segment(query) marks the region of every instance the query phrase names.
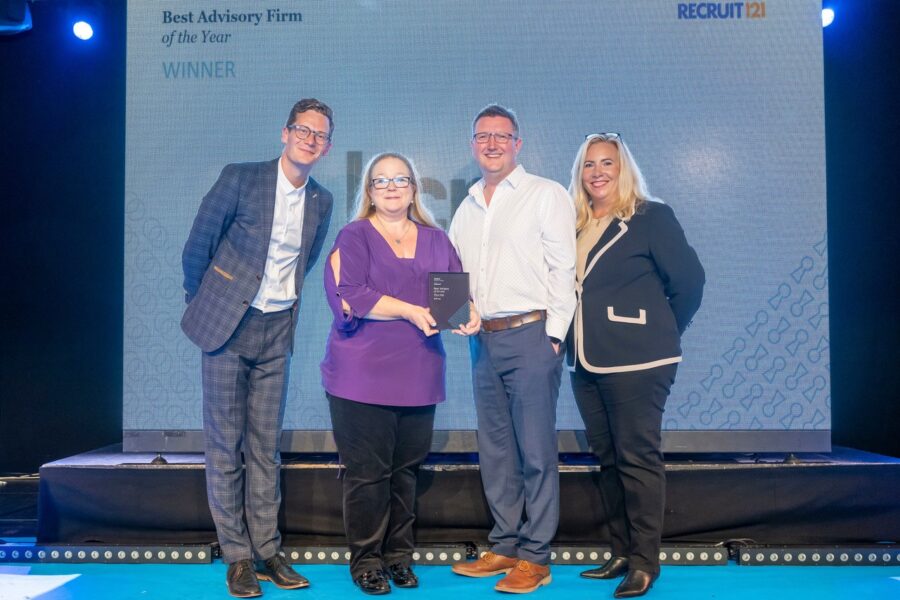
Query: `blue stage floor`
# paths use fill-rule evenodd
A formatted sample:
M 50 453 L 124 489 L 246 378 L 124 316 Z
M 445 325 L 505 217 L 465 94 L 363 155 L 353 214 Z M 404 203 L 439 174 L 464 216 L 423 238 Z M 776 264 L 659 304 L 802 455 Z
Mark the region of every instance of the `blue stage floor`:
M 900 567 L 750 567 L 730 565 L 709 567 L 687 566 L 664 566 L 662 576 L 647 597 L 657 600 L 689 600 L 712 599 L 735 600 L 829 600 L 900 599 Z M 225 587 L 225 565 L 218 561 L 211 564 L 195 565 L 17 564 L 0 564 L 0 600 L 23 600 L 27 598 L 43 600 L 81 599 L 100 600 L 191 600 L 211 598 L 230 598 Z M 497 599 L 512 597 L 493 591 L 492 587 L 499 578 L 469 579 L 451 574 L 449 567 L 417 567 L 421 585 L 418 590 L 396 590 L 388 597 L 459 600 Z M 299 569 L 313 584 L 305 590 L 285 591 L 263 582 L 264 598 L 294 600 L 365 598 L 352 584 L 345 566 L 309 565 Z M 577 575 L 585 567 L 557 566 L 552 569 L 553 583 L 528 596 L 546 600 L 572 600 L 584 598 L 611 598 L 616 583 L 583 580 Z M 73 577 L 57 587 L 60 576 Z

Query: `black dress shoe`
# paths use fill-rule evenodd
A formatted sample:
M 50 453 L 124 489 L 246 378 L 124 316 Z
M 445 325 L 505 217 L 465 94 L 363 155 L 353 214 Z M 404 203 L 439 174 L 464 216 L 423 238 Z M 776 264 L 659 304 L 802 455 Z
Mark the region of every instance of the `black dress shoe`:
M 282 554 L 276 553 L 274 556 L 264 561 L 257 571 L 258 578 L 263 580 L 270 581 L 278 587 L 282 589 L 297 589 L 309 586 L 309 581 L 293 569 Z
M 608 560 L 605 564 L 599 567 L 583 571 L 580 575 L 585 578 L 594 579 L 613 579 L 625 574 L 628 570 L 628 558 L 615 556 Z
M 391 587 L 386 574 L 380 570 L 365 571 L 362 575 L 355 578 L 354 582 L 361 590 L 367 594 L 376 595 L 383 595 L 391 592 Z
M 658 578 L 658 574 L 653 574 L 637 569 L 629 570 L 627 577 L 619 584 L 614 593 L 614 597 L 619 598 L 627 598 L 641 596 L 647 593 L 652 586 L 653 582 Z
M 397 563 L 388 567 L 388 575 L 393 581 L 394 585 L 400 588 L 414 588 L 418 587 L 418 578 L 409 566 L 408 566 Z
M 262 591 L 258 582 L 252 563 L 249 559 L 244 559 L 231 564 L 228 567 L 226 579 L 229 593 L 233 596 L 243 598 L 257 597 L 262 595 Z

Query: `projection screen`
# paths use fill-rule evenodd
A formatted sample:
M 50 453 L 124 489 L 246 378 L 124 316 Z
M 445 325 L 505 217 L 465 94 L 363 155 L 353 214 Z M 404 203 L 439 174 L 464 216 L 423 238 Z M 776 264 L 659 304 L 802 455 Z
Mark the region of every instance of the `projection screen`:
M 665 0 L 489 0 L 195 1 L 130 1 L 128 5 L 124 313 L 124 446 L 127 451 L 202 451 L 200 353 L 179 330 L 183 299 L 180 253 L 201 199 L 226 163 L 265 160 L 280 155 L 280 132 L 295 100 L 315 96 L 335 109 L 334 148 L 312 175 L 335 195 L 335 208 L 325 250 L 349 218 L 362 166 L 373 154 L 391 149 L 411 156 L 424 179 L 425 200 L 444 228 L 479 173 L 470 153 L 471 118 L 484 105 L 495 101 L 516 110 L 521 122 L 521 162 L 528 170 L 568 185 L 575 152 L 587 133 L 616 131 L 627 141 L 647 177 L 652 195 L 673 207 L 708 274 L 704 303 L 683 339 L 684 357 L 664 415 L 665 451 L 817 451 L 830 449 L 830 403 L 822 37 L 819 0 L 684 3 Z M 328 450 L 330 421 L 319 370 L 331 317 L 324 300 L 321 259 L 306 280 L 291 371 L 283 450 Z M 467 342 L 446 333 L 448 400 L 437 409 L 435 450 L 475 450 L 475 420 Z M 584 450 L 583 427 L 564 374 L 558 409 L 561 450 Z

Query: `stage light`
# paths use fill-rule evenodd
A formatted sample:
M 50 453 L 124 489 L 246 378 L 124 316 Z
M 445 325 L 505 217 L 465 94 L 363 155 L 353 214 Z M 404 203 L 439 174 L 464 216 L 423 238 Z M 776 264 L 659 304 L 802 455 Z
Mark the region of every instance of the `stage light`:
M 290 562 L 300 564 L 348 564 L 351 556 L 347 547 L 323 547 L 311 548 L 285 547 L 284 551 Z M 460 544 L 452 544 L 429 547 L 416 548 L 413 553 L 413 558 L 418 564 L 447 565 L 463 560 L 467 554 L 467 546 Z
M 687 545 L 662 545 L 659 554 L 660 563 L 668 565 L 725 565 L 728 560 L 727 549 L 717 546 Z M 556 564 L 574 564 L 578 565 L 595 564 L 601 560 L 608 561 L 613 555 L 608 547 L 556 546 L 552 546 L 551 551 L 551 563 Z
M 740 550 L 738 557 L 738 564 L 743 566 L 798 565 L 796 566 L 843 565 L 861 566 L 866 565 L 892 565 L 900 561 L 900 546 L 891 544 L 868 547 L 849 548 L 842 550 L 838 547 L 829 548 L 801 547 L 744 546 Z
M 834 10 L 830 8 L 822 8 L 822 23 L 823 27 L 827 27 L 833 23 L 835 16 Z
M 138 547 L 96 546 L 37 546 L 29 544 L 0 544 L 0 562 L 32 562 L 115 563 L 210 563 L 212 559 L 212 549 L 209 545 L 189 546 Z
M 0 35 L 12 35 L 32 29 L 32 18 L 29 6 L 27 0 L 0 0 Z
M 73 26 L 73 34 L 78 38 L 84 41 L 86 41 L 92 38 L 94 33 L 92 26 L 88 22 L 84 21 L 77 21 Z

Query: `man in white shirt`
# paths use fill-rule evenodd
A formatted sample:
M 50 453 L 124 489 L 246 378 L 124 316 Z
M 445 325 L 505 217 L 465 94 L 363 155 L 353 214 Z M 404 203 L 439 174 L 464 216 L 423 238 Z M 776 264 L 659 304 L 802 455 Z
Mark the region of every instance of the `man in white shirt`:
M 516 114 L 500 105 L 488 105 L 473 120 L 472 152 L 484 177 L 474 184 L 453 218 L 449 234 L 470 277 L 471 294 L 482 320 L 482 332 L 470 339 L 473 368 L 473 387 L 478 419 L 478 443 L 482 481 L 495 523 L 490 535 L 492 550 L 473 563 L 456 563 L 452 570 L 459 575 L 479 577 L 508 573 L 495 587 L 498 591 L 528 593 L 550 582 L 550 546 L 558 524 L 559 494 L 556 408 L 564 353 L 562 344 L 575 308 L 575 206 L 565 189 L 556 182 L 527 173 L 516 159 L 522 146 Z
M 182 254 L 187 307 L 181 323 L 184 332 L 202 351 L 203 420 L 208 500 L 224 562 L 229 565 L 226 577 L 229 592 L 238 598 L 262 595 L 258 579 L 265 579 L 286 590 L 308 586 L 308 581 L 293 570 L 282 555 L 277 520 L 281 499 L 279 482 L 280 442 L 300 293 L 306 273 L 313 267 L 325 240 L 332 211 L 332 194 L 308 176 L 314 165 L 330 150 L 333 127 L 332 109 L 316 99 L 302 99 L 293 106 L 280 138 L 285 147 L 279 158 L 265 162 L 227 165 L 201 204 Z

